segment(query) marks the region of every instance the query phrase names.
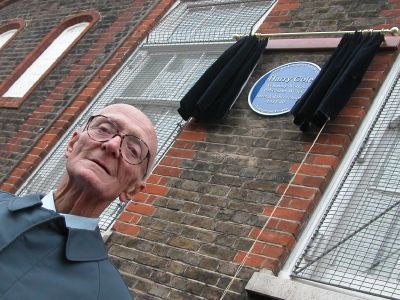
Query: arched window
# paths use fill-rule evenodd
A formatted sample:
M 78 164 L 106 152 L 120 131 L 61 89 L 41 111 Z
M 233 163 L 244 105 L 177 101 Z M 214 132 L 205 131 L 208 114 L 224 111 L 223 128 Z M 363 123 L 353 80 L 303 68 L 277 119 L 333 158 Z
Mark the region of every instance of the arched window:
M 64 21 L 50 31 L 42 40 L 23 60 L 13 71 L 8 78 L 0 84 L 0 107 L 17 108 L 26 100 L 35 88 L 68 53 L 86 33 L 100 18 L 100 14 L 95 11 L 90 11 L 67 17 Z
M 25 22 L 22 20 L 14 20 L 2 26 L 0 26 L 0 49 L 2 49 L 17 33 L 19 31 L 25 26 Z
M 4 45 L 5 43 L 11 39 L 18 30 L 16 29 L 12 29 L 0 34 L 0 50 Z
M 89 22 L 82 22 L 66 28 L 47 48 L 25 71 L 9 88 L 3 95 L 3 97 L 7 97 L 20 98 L 25 96 L 26 94 L 35 84 L 57 60 L 75 41 L 89 25 Z

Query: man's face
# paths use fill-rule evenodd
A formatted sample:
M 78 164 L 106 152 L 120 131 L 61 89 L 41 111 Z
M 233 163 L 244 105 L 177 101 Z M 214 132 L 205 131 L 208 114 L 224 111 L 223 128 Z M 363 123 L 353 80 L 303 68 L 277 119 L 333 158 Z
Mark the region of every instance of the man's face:
M 127 194 L 133 194 L 139 192 L 144 186 L 144 176 L 148 162 L 146 158 L 142 163 L 135 165 L 130 164 L 121 156 L 120 152 L 121 136 L 116 136 L 107 142 L 100 142 L 93 140 L 86 131 L 74 134 L 66 150 L 68 176 L 73 188 L 81 189 L 92 196 L 97 197 L 97 201 L 109 203 L 118 197 L 125 201 L 128 197 Z M 101 114 L 112 120 L 118 127 L 121 133 L 135 136 L 142 140 L 151 147 L 152 142 L 149 136 L 149 121 L 145 116 L 132 107 L 120 105 L 114 105 L 104 109 Z

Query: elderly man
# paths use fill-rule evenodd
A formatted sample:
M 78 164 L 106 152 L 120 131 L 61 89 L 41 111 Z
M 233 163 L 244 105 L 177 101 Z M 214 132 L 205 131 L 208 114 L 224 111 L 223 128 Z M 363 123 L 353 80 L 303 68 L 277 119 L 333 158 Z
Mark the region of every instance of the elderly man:
M 19 197 L 0 192 L 0 299 L 5 300 L 38 299 L 42 300 L 101 299 L 132 299 L 118 272 L 109 260 L 97 224 L 97 219 L 105 208 L 117 197 L 122 201 L 128 201 L 130 196 L 142 190 L 156 156 L 157 142 L 155 130 L 149 119 L 138 109 L 126 104 L 114 104 L 105 108 L 97 115 L 91 117 L 82 132 L 74 132 L 65 153 L 67 159 L 66 172 L 57 190 L 44 196 L 34 195 Z

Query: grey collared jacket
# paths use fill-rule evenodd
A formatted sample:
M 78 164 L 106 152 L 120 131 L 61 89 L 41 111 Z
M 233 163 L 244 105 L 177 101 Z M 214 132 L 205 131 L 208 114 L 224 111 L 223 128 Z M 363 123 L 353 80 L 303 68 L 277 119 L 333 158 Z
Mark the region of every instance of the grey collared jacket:
M 93 300 L 108 299 L 123 300 L 132 299 L 126 286 L 117 270 L 108 259 L 106 250 L 98 228 L 96 231 L 67 228 L 63 217 L 57 213 L 41 207 L 42 203 L 39 195 L 32 195 L 21 197 L 17 197 L 7 193 L 0 192 L 0 300 L 11 300 Z

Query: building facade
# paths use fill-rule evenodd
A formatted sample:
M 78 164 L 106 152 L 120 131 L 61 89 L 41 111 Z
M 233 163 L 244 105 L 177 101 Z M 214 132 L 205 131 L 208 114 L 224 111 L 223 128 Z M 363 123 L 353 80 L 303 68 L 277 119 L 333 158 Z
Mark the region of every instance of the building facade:
M 235 103 L 222 121 L 211 123 L 182 120 L 177 112 L 180 100 L 206 69 L 234 42 L 233 35 L 238 34 L 332 31 L 392 28 L 400 21 L 400 0 L 365 1 L 249 0 L 150 0 L 82 1 L 78 2 L 9 0 L 0 2 L 0 161 L 1 189 L 13 193 L 47 192 L 55 187 L 61 175 L 64 144 L 73 130 L 79 129 L 93 112 L 108 104 L 122 102 L 138 106 L 149 115 L 156 127 L 160 142 L 157 164 L 144 190 L 125 207 L 114 204 L 103 215 L 100 224 L 107 239 L 109 254 L 136 299 L 400 299 L 399 275 L 399 239 L 398 164 L 400 152 L 398 144 L 398 97 L 400 64 L 397 60 L 399 37 L 388 35 L 349 101 L 334 120 L 328 121 L 321 131 L 315 129 L 303 132 L 295 125 L 290 114 L 271 117 L 259 115 L 250 109 L 247 97 L 254 83 L 267 72 L 285 63 L 305 61 L 323 66 L 339 43 L 341 35 L 320 35 L 270 38 L 261 59 Z

